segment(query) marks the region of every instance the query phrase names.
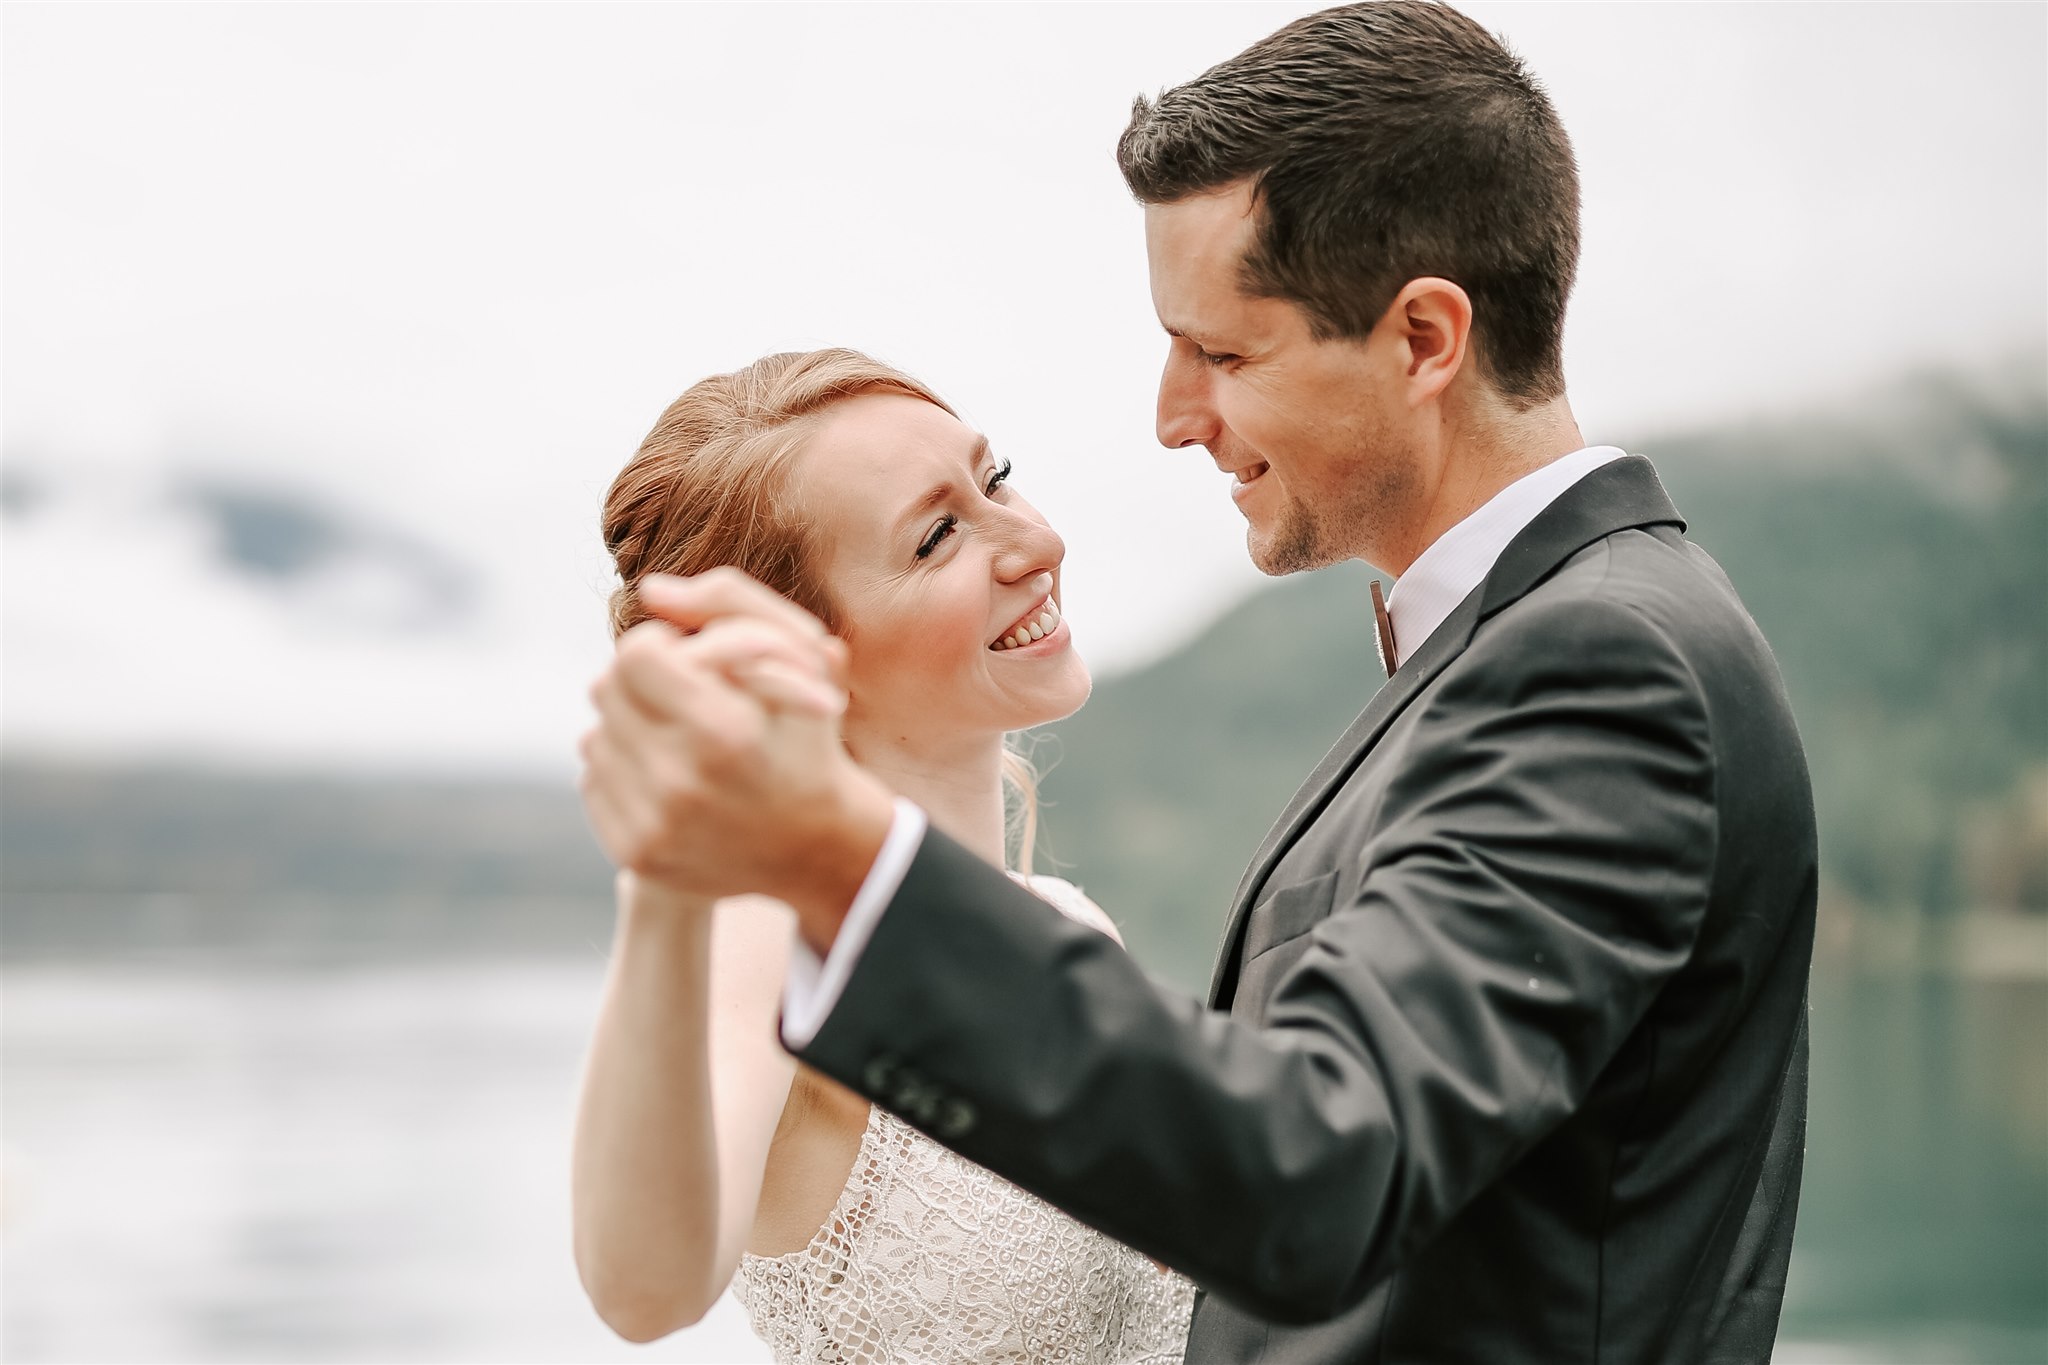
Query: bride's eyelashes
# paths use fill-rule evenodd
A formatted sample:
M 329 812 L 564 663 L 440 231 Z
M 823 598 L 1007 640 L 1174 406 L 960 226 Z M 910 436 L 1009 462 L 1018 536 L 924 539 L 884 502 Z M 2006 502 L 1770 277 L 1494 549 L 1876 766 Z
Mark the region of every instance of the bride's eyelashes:
M 916 558 L 920 560 L 926 559 L 936 550 L 938 546 L 957 526 L 958 518 L 949 513 L 940 518 L 917 549 Z
M 915 556 L 919 561 L 929 558 L 943 540 L 957 528 L 959 518 L 950 513 L 939 518 L 915 551 Z M 1013 471 L 1013 464 L 1006 459 L 991 475 L 984 489 L 985 495 L 993 498 L 999 489 L 1010 477 Z

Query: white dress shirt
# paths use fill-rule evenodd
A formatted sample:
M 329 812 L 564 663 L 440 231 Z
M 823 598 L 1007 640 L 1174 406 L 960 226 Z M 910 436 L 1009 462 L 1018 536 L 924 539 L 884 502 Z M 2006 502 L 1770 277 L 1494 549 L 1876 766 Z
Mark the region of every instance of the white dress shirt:
M 1412 657 L 1450 614 L 1484 580 L 1510 542 L 1553 501 L 1591 471 L 1627 454 L 1621 448 L 1597 445 L 1561 457 L 1508 485 L 1429 545 L 1397 580 L 1386 607 L 1393 630 L 1397 661 Z
M 1387 605 L 1398 659 L 1411 658 L 1465 597 L 1481 584 L 1509 543 L 1541 512 L 1588 473 L 1626 454 L 1619 447 L 1588 447 L 1557 459 L 1507 486 L 1428 546 L 1398 579 Z M 879 920 L 899 888 L 927 829 L 927 815 L 913 803 L 899 796 L 890 831 L 841 926 L 828 955 L 822 960 L 800 940 L 794 945 L 785 982 L 781 1030 L 785 1046 L 798 1051 L 813 1039 L 837 1002 Z

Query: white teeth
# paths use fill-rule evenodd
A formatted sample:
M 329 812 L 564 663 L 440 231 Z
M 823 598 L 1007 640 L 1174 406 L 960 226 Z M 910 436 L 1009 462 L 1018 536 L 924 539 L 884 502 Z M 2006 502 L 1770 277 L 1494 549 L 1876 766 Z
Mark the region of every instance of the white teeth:
M 1060 619 L 1059 607 L 1049 597 L 1041 606 L 1037 613 L 990 646 L 994 651 L 1018 648 L 1042 639 L 1056 628 Z

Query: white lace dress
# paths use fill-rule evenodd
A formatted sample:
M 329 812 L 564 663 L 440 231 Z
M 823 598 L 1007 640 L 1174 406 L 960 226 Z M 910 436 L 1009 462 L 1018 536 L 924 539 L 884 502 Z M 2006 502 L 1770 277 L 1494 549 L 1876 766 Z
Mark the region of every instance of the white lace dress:
M 856 1159 L 835 1207 L 807 1247 L 775 1258 L 743 1255 L 733 1287 L 757 1334 L 772 1348 L 777 1365 L 949 1365 L 954 1362 L 1068 1362 L 1074 1365 L 1180 1365 L 1194 1293 L 1192 1284 L 933 1141 L 884 1109 L 873 1105 Z M 1054 877 L 1033 877 L 1031 888 L 1071 917 L 1101 929 L 1101 913 L 1078 889 Z

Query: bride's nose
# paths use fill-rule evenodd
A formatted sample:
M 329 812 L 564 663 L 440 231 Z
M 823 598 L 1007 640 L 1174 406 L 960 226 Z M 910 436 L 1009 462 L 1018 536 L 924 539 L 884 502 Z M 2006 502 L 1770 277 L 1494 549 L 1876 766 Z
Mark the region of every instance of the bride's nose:
M 1048 574 L 1058 569 L 1064 558 L 1065 548 L 1062 538 L 1036 513 L 1018 510 L 1006 518 L 1004 543 L 996 555 L 995 570 L 998 579 L 1007 583 L 1026 579 L 1035 574 Z

